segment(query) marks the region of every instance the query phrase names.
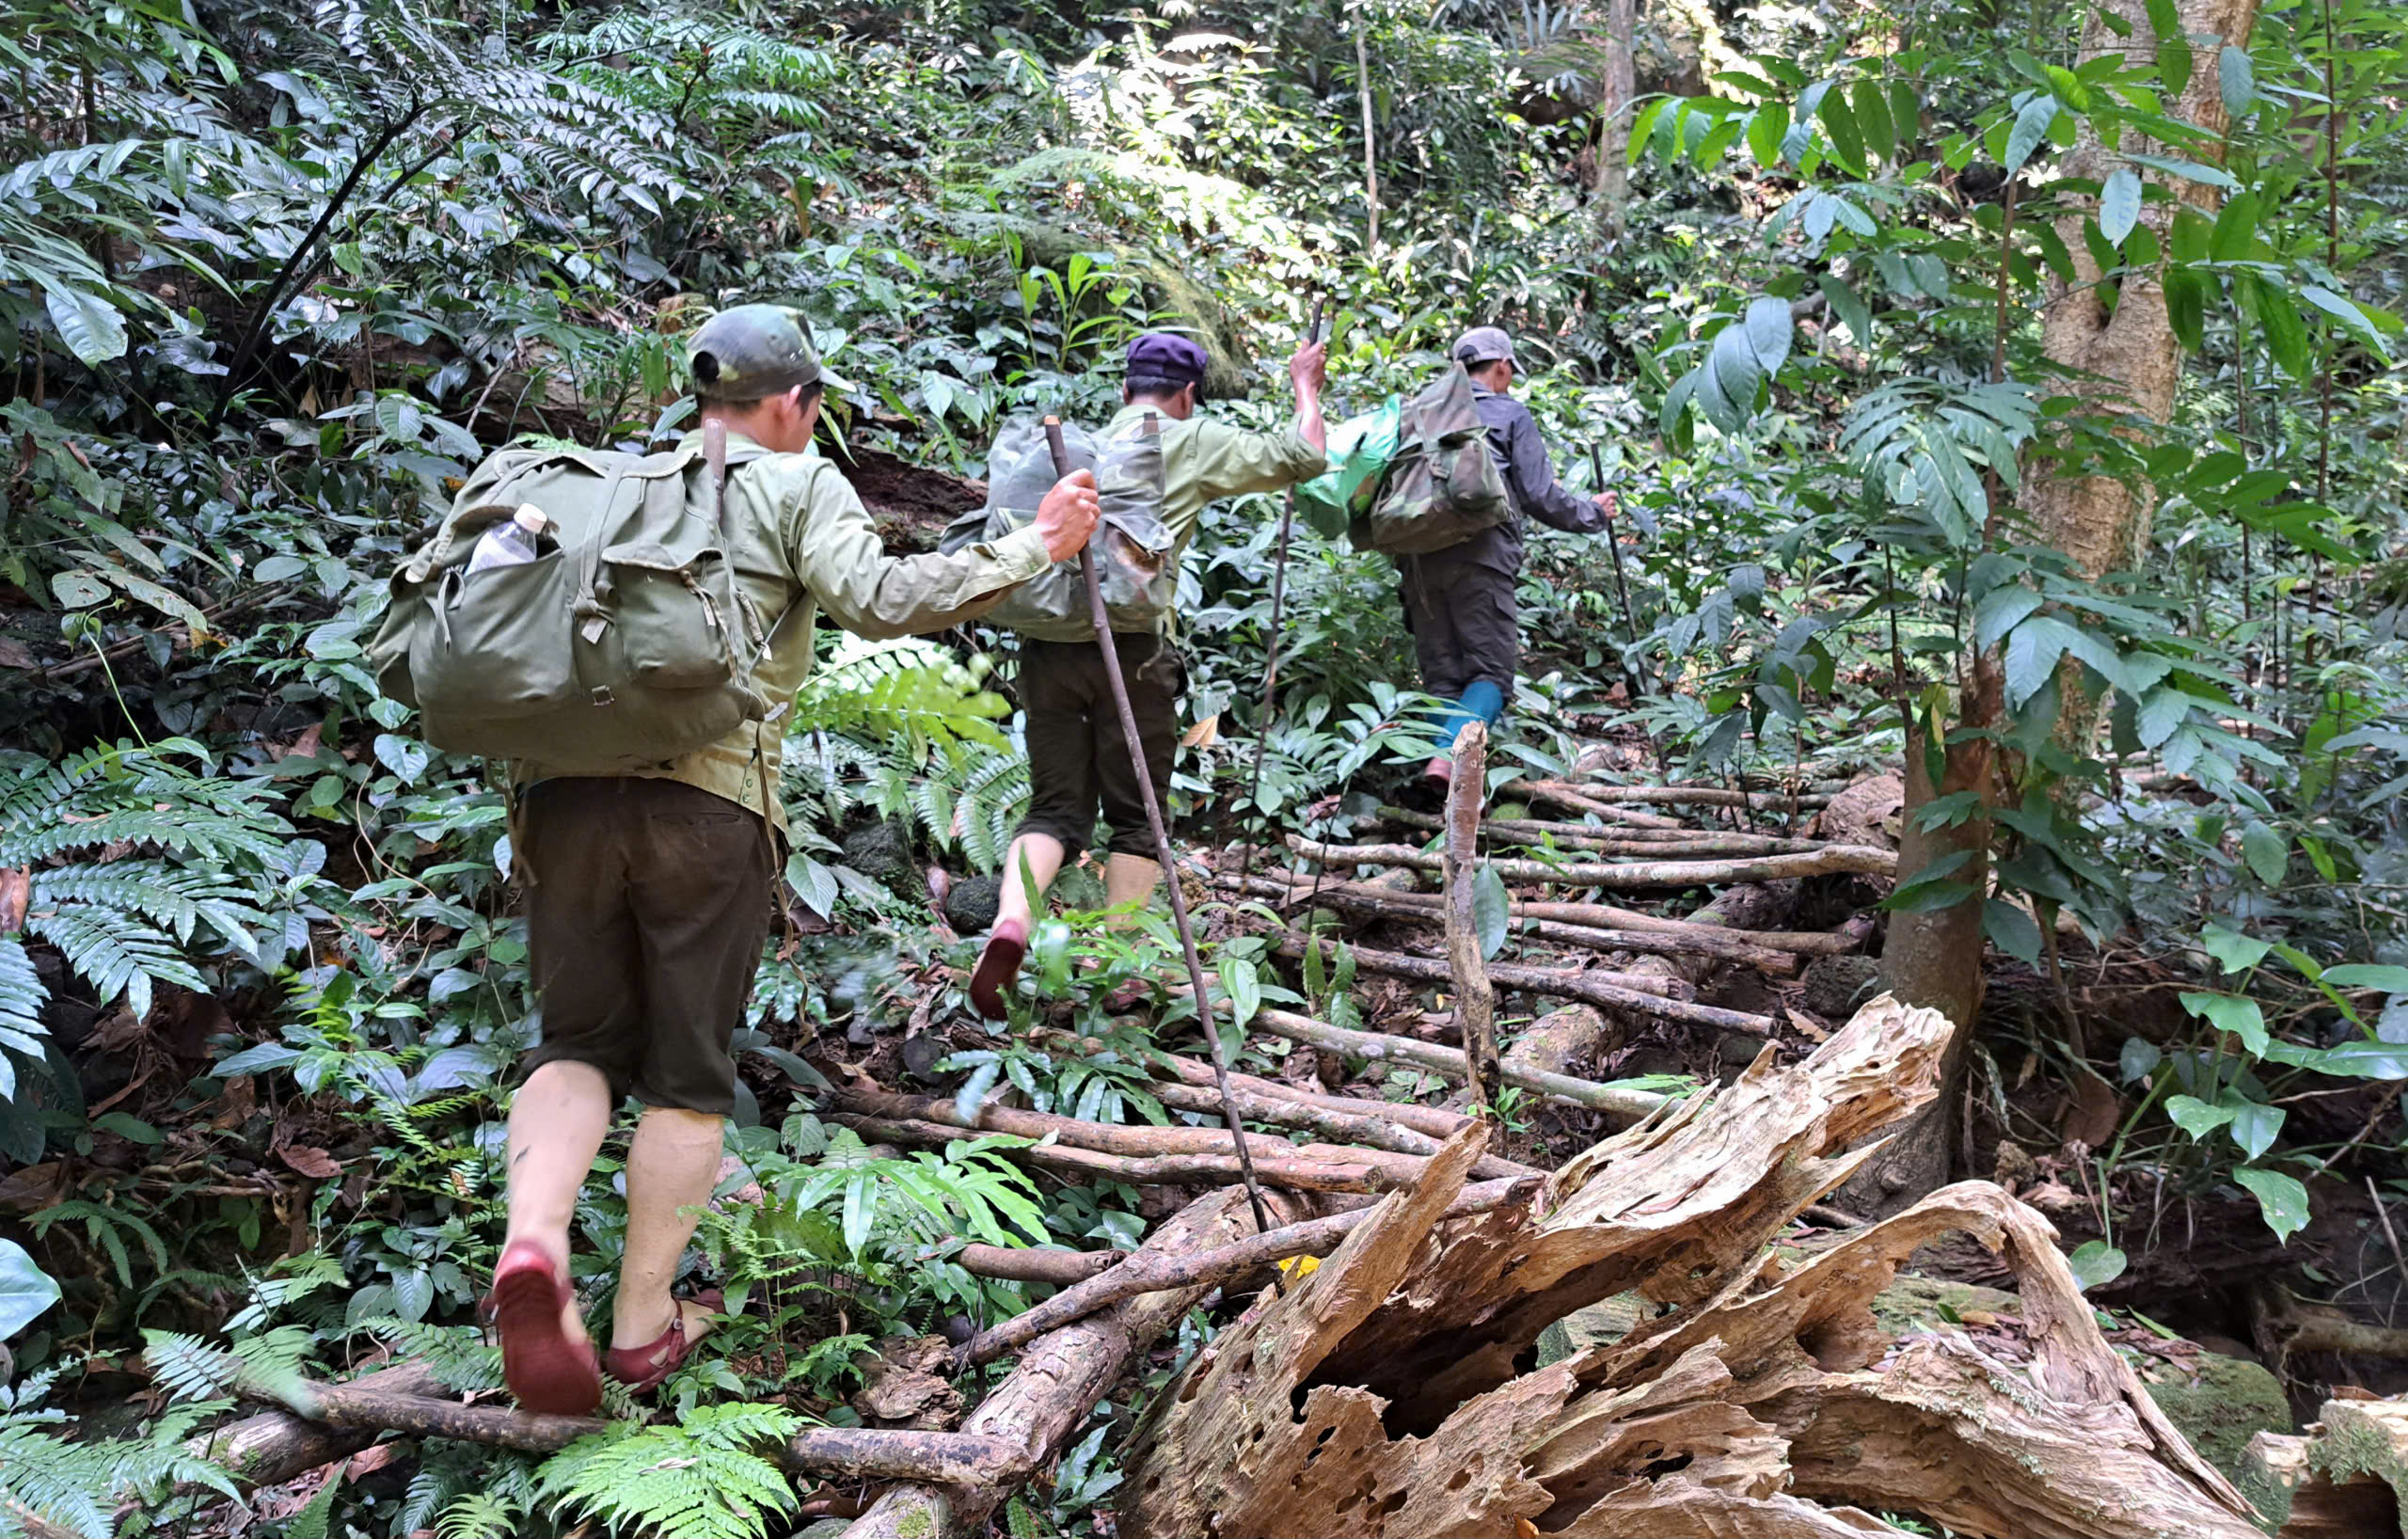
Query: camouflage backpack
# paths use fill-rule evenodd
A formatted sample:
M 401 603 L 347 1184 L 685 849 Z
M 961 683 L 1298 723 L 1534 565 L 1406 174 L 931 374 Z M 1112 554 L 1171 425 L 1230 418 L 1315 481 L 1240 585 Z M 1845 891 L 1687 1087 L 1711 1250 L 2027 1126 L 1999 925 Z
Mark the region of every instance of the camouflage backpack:
M 1101 520 L 1089 547 L 1114 632 L 1152 634 L 1175 600 L 1178 574 L 1164 512 L 1165 479 L 1160 419 L 1149 413 L 1115 437 L 1101 438 L 1072 425 L 1062 428 L 1072 468 L 1091 470 L 1100 492 Z M 1007 421 L 990 451 L 987 504 L 954 520 L 939 542 L 946 554 L 979 542 L 992 542 L 1031 522 L 1043 498 L 1058 481 L 1042 425 L 1031 418 Z M 1055 563 L 1016 589 L 986 617 L 989 622 L 1046 642 L 1092 641 L 1095 629 L 1078 560 Z
M 1475 408 L 1472 382 L 1464 367 L 1456 362 L 1442 377 L 1402 405 L 1396 449 L 1382 489 L 1368 516 L 1351 531 L 1356 547 L 1402 556 L 1426 554 L 1454 546 L 1508 518 L 1512 511 L 1502 473 L 1491 451 L 1487 432 Z

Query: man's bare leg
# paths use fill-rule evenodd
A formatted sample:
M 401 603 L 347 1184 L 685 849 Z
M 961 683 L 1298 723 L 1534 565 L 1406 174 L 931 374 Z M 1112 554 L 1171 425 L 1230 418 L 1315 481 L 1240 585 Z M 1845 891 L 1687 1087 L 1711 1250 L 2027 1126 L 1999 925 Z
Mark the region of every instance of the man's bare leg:
M 628 1222 L 613 1315 L 612 1344 L 615 1348 L 642 1348 L 660 1339 L 679 1313 L 671 1290 L 681 1260 L 718 1178 L 722 1149 L 723 1119 L 719 1115 L 656 1106 L 645 1111 L 633 1138 L 626 1171 Z M 698 1305 L 685 1310 L 686 1337 L 689 1342 L 708 1328 L 711 1312 Z
M 1004 996 L 1024 958 L 1036 911 L 1067 857 L 1064 844 L 1053 835 L 1029 832 L 1015 838 L 1007 851 L 999 894 L 997 917 L 971 980 L 970 994 L 974 1008 L 990 1021 L 1008 1017 Z
M 514 1097 L 508 1126 L 507 1245 L 524 1241 L 536 1245 L 566 1277 L 570 1230 L 579 1195 L 607 1134 L 612 1108 L 608 1079 L 599 1068 L 579 1062 L 557 1058 L 540 1065 Z M 573 1343 L 587 1341 L 586 1329 L 572 1301 L 563 1316 L 563 1331 Z

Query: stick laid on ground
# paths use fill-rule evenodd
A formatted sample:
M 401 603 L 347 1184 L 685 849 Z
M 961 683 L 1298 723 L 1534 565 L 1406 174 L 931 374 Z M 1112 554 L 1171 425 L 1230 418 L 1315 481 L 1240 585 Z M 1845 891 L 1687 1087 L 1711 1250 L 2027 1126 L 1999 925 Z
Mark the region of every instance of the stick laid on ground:
M 1469 1076 L 1470 1103 L 1481 1116 L 1494 1115 L 1502 1072 L 1495 1028 L 1495 996 L 1482 950 L 1476 913 L 1478 833 L 1484 801 L 1487 735 L 1486 723 L 1474 720 L 1462 727 L 1453 748 L 1454 768 L 1448 787 L 1443 866 L 1448 973 L 1456 994 L 1456 1016 Z
M 1194 937 L 1158 792 L 1151 783 L 1140 733 L 1130 699 L 1090 547 L 1081 547 L 1080 563 L 1098 644 L 1121 725 L 1133 776 L 1140 787 L 1191 984 L 1199 1004 L 1199 1015 L 1225 1106 L 1230 1103 L 1226 1053 L 1204 1003 L 1210 999 L 1200 957 Z M 1243 1123 L 1232 1108 L 1227 1118 L 1238 1164 L 1259 1231 L 1273 1228 L 1260 1191 Z M 1067 477 L 1072 470 L 1058 417 L 1047 416 L 1043 425 L 1057 477 Z M 1159 432 L 1157 420 L 1149 413 L 1146 425 L 1149 432 Z
M 1895 875 L 1898 856 L 1893 851 L 1866 847 L 1834 845 L 1801 853 L 1693 861 L 1674 860 L 1613 864 L 1554 864 L 1531 860 L 1498 860 L 1490 864 L 1506 880 L 1618 889 L 1681 888 L 1833 874 Z M 1435 870 L 1442 866 L 1441 856 L 1405 845 L 1344 846 L 1316 842 L 1290 833 L 1286 842 L 1298 855 L 1331 865 L 1377 865 Z

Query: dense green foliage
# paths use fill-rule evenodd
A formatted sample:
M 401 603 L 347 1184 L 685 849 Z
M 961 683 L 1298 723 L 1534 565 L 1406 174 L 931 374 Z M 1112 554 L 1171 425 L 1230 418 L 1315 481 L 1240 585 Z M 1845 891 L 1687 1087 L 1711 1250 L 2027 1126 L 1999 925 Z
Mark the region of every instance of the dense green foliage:
M 1419 386 L 1463 325 L 1512 325 L 1566 480 L 1612 484 L 1645 530 L 1623 547 L 1641 637 L 1626 637 L 1607 544 L 1535 532 L 1524 578 L 1525 675 L 1497 773 L 1559 770 L 1608 727 L 1642 727 L 1692 777 L 1895 767 L 1910 720 L 1953 732 L 1976 653 L 2003 674 L 1995 894 L 1926 866 L 1888 900 L 1893 912 L 1980 901 L 2000 965 L 2065 1005 L 2013 1023 L 2053 1072 L 2119 1077 L 2130 1104 L 2096 1178 L 2130 1167 L 2201 1198 L 2253 1194 L 2279 1235 L 2305 1225 L 2320 1180 L 2401 1181 L 2400 1116 L 2329 1117 L 2308 1093 L 2407 1079 L 2408 540 L 2399 322 L 2408 230 L 2401 8 L 2367 0 L 2277 4 L 2217 59 L 2228 136 L 2166 126 L 2193 52 L 2083 62 L 2079 12 L 1973 3 L 1646 8 L 1635 122 L 1538 111 L 1596 68 L 1590 13 L 1495 6 L 860 7 L 840 16 L 770 0 L 589 5 L 499 1 L 10 0 L 0 36 L 0 293 L 8 468 L 0 503 L 0 1492 L 82 1535 L 196 1531 L 163 1493 L 220 1499 L 179 1440 L 227 1391 L 196 1363 L 336 1367 L 382 1341 L 490 1383 L 471 1309 L 497 1248 L 505 1071 L 533 1033 L 502 798 L 481 766 L 430 750 L 361 663 L 392 566 L 483 452 L 518 436 L 642 447 L 680 429 L 676 340 L 720 303 L 798 303 L 859 393 L 832 403 L 844 443 L 974 476 L 996 424 L 1028 407 L 1093 420 L 1117 399 L 1119 346 L 1149 325 L 1193 327 L 1215 352 L 1214 412 L 1267 425 L 1314 291 L 1332 300 L 1335 416 Z M 986 1142 L 884 1160 L 799 1105 L 815 1038 L 858 1054 L 955 1006 L 915 864 L 848 855 L 849 836 L 886 821 L 958 874 L 993 870 L 1028 786 L 1006 710 L 1009 638 L 978 627 L 934 642 L 830 640 L 792 721 L 790 903 L 742 1034 L 737 1152 L 765 1198 L 705 1221 L 714 1274 L 755 1306 L 672 1385 L 679 1419 L 547 1463 L 435 1444 L 404 1480 L 336 1485 L 266 1532 L 458 1535 L 566 1531 L 572 1511 L 635 1531 L 761 1533 L 788 1493 L 758 1451 L 803 1412 L 837 1418 L 876 1339 L 1022 1307 L 947 1261 L 961 1241 L 1133 1244 L 1135 1193 L 1037 1189 Z M 1176 785 L 1192 832 L 1337 825 L 1428 752 L 1387 562 L 1306 538 L 1289 568 L 1280 717 L 1248 805 L 1278 506 L 1257 497 L 1217 510 L 1182 574 L 1196 733 Z M 2171 420 L 2136 420 L 2083 396 L 2043 345 L 2046 309 L 2094 271 L 2127 303 L 2165 303 L 2183 361 Z M 1085 1117 L 1164 1119 L 1130 1066 L 1155 1045 L 1123 1030 L 1106 1057 L 1069 1063 L 1013 1036 L 929 1070 Z M 2076 1031 L 2056 917 L 2098 944 L 2125 931 L 2189 975 L 2175 1032 Z M 2071 475 L 2130 483 L 2156 512 L 2109 571 L 2083 571 L 2029 515 L 2032 488 Z M 1033 948 L 1039 986 L 1108 1031 L 1100 1000 L 1162 949 L 1160 928 Z M 166 1410 L 126 1438 L 62 1446 L 55 1407 L 115 1394 L 146 1330 Z M 580 1213 L 579 1281 L 616 1265 L 615 1144 Z M 1111 1489 L 1099 1424 L 1055 1488 L 1055 1526 Z M 1594 158 L 1633 163 L 1629 235 L 1601 235 Z M 1257 942 L 1219 959 L 1233 993 L 1284 996 Z M 2131 150 L 2103 179 L 2057 169 L 2091 137 Z M 1301 984 L 1332 1020 L 1354 1007 L 1316 958 Z M 1370 241 L 1359 89 L 1369 95 L 1380 233 Z M 1671 688 L 1626 698 L 1625 653 Z M 2104 753 L 2062 723 L 2103 707 Z

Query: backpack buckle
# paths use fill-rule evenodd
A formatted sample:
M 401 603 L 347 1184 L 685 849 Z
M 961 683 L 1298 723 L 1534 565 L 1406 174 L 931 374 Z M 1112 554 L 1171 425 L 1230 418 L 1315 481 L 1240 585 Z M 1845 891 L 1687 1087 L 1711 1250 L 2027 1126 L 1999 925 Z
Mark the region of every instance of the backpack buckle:
M 591 703 L 597 706 L 608 706 L 615 704 L 615 699 L 608 686 L 595 686 L 591 691 Z

